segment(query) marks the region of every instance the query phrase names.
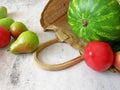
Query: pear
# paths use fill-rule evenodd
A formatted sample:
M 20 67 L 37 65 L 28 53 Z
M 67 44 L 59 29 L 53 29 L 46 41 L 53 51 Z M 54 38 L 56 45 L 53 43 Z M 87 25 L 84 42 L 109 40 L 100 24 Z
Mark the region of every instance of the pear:
M 2 26 L 6 28 L 8 31 L 10 27 L 10 25 L 15 21 L 11 18 L 8 17 L 0 19 L 0 26 Z
M 24 31 L 26 32 L 21 33 L 17 39 L 15 39 L 17 40 L 13 42 L 10 47 L 10 52 L 15 54 L 26 53 L 30 53 L 34 51 L 38 48 L 39 42 L 38 36 L 36 35 L 37 34 L 31 31 Z
M 4 6 L 0 6 L 0 19 L 3 18 L 5 18 L 7 15 L 7 8 Z
M 28 30 L 24 23 L 16 21 L 17 22 L 12 23 L 9 30 L 11 34 L 15 39 L 23 32 L 27 30 Z

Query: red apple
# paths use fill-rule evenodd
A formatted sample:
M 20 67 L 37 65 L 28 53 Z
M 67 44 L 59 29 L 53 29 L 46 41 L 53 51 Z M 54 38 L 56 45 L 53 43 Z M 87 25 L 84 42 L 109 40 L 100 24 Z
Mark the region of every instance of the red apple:
M 114 65 L 116 69 L 120 70 L 120 51 L 117 51 L 115 54 L 114 64 L 112 65 Z
M 9 43 L 11 38 L 10 33 L 8 30 L 1 26 L 0 27 L 0 48 L 7 46 Z
M 104 71 L 108 69 L 113 63 L 114 55 L 112 49 L 108 43 L 100 41 L 91 41 L 93 42 L 89 42 L 84 49 L 84 59 L 87 65 L 93 69 L 93 70 L 98 71 Z

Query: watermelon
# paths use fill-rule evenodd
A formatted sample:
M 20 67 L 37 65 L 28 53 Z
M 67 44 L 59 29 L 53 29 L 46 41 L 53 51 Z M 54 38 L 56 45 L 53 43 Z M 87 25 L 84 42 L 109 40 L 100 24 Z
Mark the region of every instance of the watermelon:
M 71 0 L 71 2 L 69 4 L 68 10 L 67 12 L 68 22 L 73 32 L 77 36 L 82 39 L 86 42 L 89 42 L 95 40 L 110 42 L 113 42 L 120 41 L 120 6 L 117 0 Z

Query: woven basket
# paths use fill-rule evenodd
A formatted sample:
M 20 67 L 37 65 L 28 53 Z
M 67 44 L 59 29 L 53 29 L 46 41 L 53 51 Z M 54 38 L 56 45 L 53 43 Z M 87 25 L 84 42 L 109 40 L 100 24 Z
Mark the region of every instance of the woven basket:
M 48 70 L 61 70 L 67 68 L 76 64 L 77 63 L 79 63 L 82 59 L 83 61 L 83 54 L 82 54 L 84 47 L 87 44 L 84 42 L 72 33 L 69 27 L 67 20 L 67 11 L 70 0 L 49 0 L 48 4 L 47 4 L 42 13 L 40 21 L 41 24 L 44 29 L 44 31 L 55 31 L 56 34 L 56 38 L 40 45 L 38 49 L 34 54 L 34 56 L 36 64 L 37 64 L 42 68 Z M 52 65 L 46 64 L 38 59 L 38 56 L 39 52 L 48 46 L 57 42 L 63 42 L 67 43 L 73 47 L 74 48 L 79 50 L 80 52 L 80 56 L 76 58 L 71 60 L 64 63 Z M 112 66 L 109 70 L 113 72 L 118 72 L 119 74 L 119 70 L 118 70 Z

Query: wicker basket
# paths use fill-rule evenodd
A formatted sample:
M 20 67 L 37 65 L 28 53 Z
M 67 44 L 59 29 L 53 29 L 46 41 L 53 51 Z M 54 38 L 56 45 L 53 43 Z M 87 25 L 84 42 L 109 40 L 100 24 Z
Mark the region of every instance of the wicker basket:
M 87 44 L 81 40 L 76 36 L 72 33 L 69 27 L 67 20 L 67 11 L 70 0 L 49 0 L 49 1 L 45 8 L 44 9 L 44 10 L 41 16 L 40 22 L 42 26 L 44 29 L 44 31 L 48 31 L 50 30 L 55 31 L 57 38 L 56 38 L 52 40 L 42 44 L 34 54 L 35 61 L 38 65 L 44 69 L 49 70 L 59 70 L 67 68 L 73 65 L 74 65 L 82 60 L 83 60 L 83 56 L 82 54 L 84 47 Z M 79 50 L 81 55 L 78 57 L 67 62 L 61 64 L 51 65 L 46 64 L 42 62 L 38 59 L 38 55 L 41 50 L 50 45 L 55 43 L 57 42 L 63 42 L 67 43 L 73 47 L 74 48 Z M 117 69 L 112 66 L 109 70 L 113 72 L 120 72 Z

